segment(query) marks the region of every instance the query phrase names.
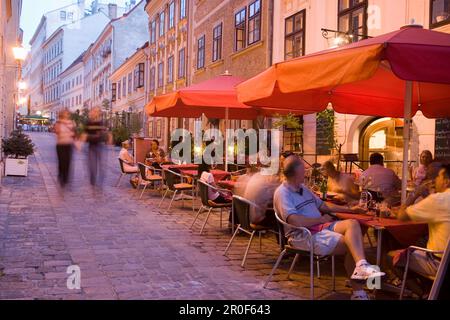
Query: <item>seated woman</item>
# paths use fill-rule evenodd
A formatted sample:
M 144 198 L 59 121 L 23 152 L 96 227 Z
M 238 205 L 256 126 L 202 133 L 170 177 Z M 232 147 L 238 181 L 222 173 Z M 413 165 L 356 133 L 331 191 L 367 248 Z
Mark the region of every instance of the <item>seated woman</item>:
M 417 168 L 413 169 L 412 176 L 414 183 L 416 187 L 420 186 L 426 179 L 427 177 L 427 173 L 428 167 L 432 164 L 433 160 L 433 156 L 430 150 L 424 150 L 420 155 L 420 164 Z
M 345 174 L 338 171 L 334 165 L 331 161 L 327 161 L 323 166 L 323 173 L 328 179 L 328 191 L 334 192 L 338 193 L 338 197 L 347 202 L 353 202 L 358 201 L 360 196 L 358 187 L 352 180 L 351 176 Z
M 152 140 L 151 147 L 150 151 L 147 153 L 146 158 L 151 160 L 149 161 L 153 162 L 150 164 L 154 167 L 160 167 L 160 164 L 166 161 L 166 155 L 164 151 L 160 146 L 159 141 L 155 139 L 156 140 Z
M 231 194 L 227 192 L 216 190 L 208 187 L 208 199 L 218 204 L 223 204 L 232 202 Z M 200 180 L 212 186 L 217 187 L 213 174 L 210 171 L 210 166 L 204 162 L 198 167 L 198 175 L 200 178 Z
M 136 173 L 139 171 L 138 166 L 134 163 L 134 159 L 132 155 L 129 153 L 128 149 L 130 148 L 130 144 L 129 141 L 125 141 L 123 142 L 122 143 L 122 148 L 119 154 L 119 158 L 124 161 L 125 161 L 123 165 L 124 171 L 128 173 Z

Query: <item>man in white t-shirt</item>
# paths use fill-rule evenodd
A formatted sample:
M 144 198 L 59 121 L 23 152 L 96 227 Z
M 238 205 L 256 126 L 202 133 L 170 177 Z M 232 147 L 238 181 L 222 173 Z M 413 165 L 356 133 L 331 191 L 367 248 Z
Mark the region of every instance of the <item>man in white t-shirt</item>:
M 435 180 L 435 187 L 436 193 L 429 196 L 416 204 L 412 205 L 418 198 L 412 197 L 408 200 L 407 204 L 400 209 L 397 215 L 399 219 L 405 221 L 409 220 L 427 223 L 429 230 L 429 239 L 426 248 L 435 251 L 445 251 L 450 235 L 450 165 L 444 165 L 440 171 L 438 176 Z M 410 258 L 410 269 L 422 275 L 433 276 L 436 274 L 440 261 L 442 255 L 438 254 L 432 255 L 419 251 L 415 251 Z M 415 193 L 420 197 L 421 191 Z
M 334 213 L 344 212 L 353 213 L 362 213 L 362 209 L 358 207 L 351 208 L 327 203 L 315 196 L 311 190 L 304 186 L 305 168 L 303 160 L 296 156 L 291 156 L 286 159 L 283 172 L 286 180 L 276 191 L 274 197 L 274 207 L 278 215 L 291 226 L 307 228 L 311 232 L 314 243 L 314 254 L 319 256 L 338 255 L 346 255 L 345 267 L 350 277 L 353 290 L 351 300 L 369 300 L 368 294 L 363 290 L 362 281 L 384 276 L 377 267 L 369 264 L 366 259 L 363 244 L 363 237 L 359 223 L 355 220 L 337 221 L 334 217 Z M 290 245 L 305 251 L 310 250 L 308 235 L 293 228 L 285 228 L 285 235 L 288 239 Z

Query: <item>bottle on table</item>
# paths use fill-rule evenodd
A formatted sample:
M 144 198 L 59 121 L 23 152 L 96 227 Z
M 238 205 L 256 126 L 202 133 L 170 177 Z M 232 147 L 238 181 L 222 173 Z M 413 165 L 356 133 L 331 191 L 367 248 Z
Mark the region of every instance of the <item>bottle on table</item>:
M 364 177 L 362 177 L 360 188 L 361 192 L 359 204 L 359 206 L 365 210 L 368 210 L 371 199 L 371 195 L 369 191 L 368 190 L 368 184 L 366 184 L 366 178 Z M 369 181 L 371 180 L 369 177 Z

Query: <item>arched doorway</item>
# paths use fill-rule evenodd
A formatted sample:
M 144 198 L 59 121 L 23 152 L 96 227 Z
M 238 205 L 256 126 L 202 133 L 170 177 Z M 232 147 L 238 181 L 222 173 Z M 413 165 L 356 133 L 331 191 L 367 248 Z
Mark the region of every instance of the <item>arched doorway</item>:
M 403 133 L 404 123 L 402 119 L 384 118 L 378 118 L 368 123 L 361 131 L 359 147 L 359 154 L 364 170 L 369 166 L 368 162 L 370 155 L 376 152 L 381 153 L 385 159 L 387 167 L 393 169 L 397 174 L 401 173 L 403 146 Z

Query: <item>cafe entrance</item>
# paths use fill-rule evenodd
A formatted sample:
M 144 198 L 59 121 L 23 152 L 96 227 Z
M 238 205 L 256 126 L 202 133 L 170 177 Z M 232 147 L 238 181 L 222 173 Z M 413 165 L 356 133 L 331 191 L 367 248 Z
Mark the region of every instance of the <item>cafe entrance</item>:
M 385 162 L 387 167 L 393 170 L 398 174 L 401 174 L 403 147 L 403 133 L 404 123 L 402 119 L 386 118 L 378 118 L 368 123 L 361 132 L 359 148 L 359 156 L 362 161 L 362 166 L 364 169 L 368 169 L 370 155 L 374 153 L 380 153 L 384 156 Z

